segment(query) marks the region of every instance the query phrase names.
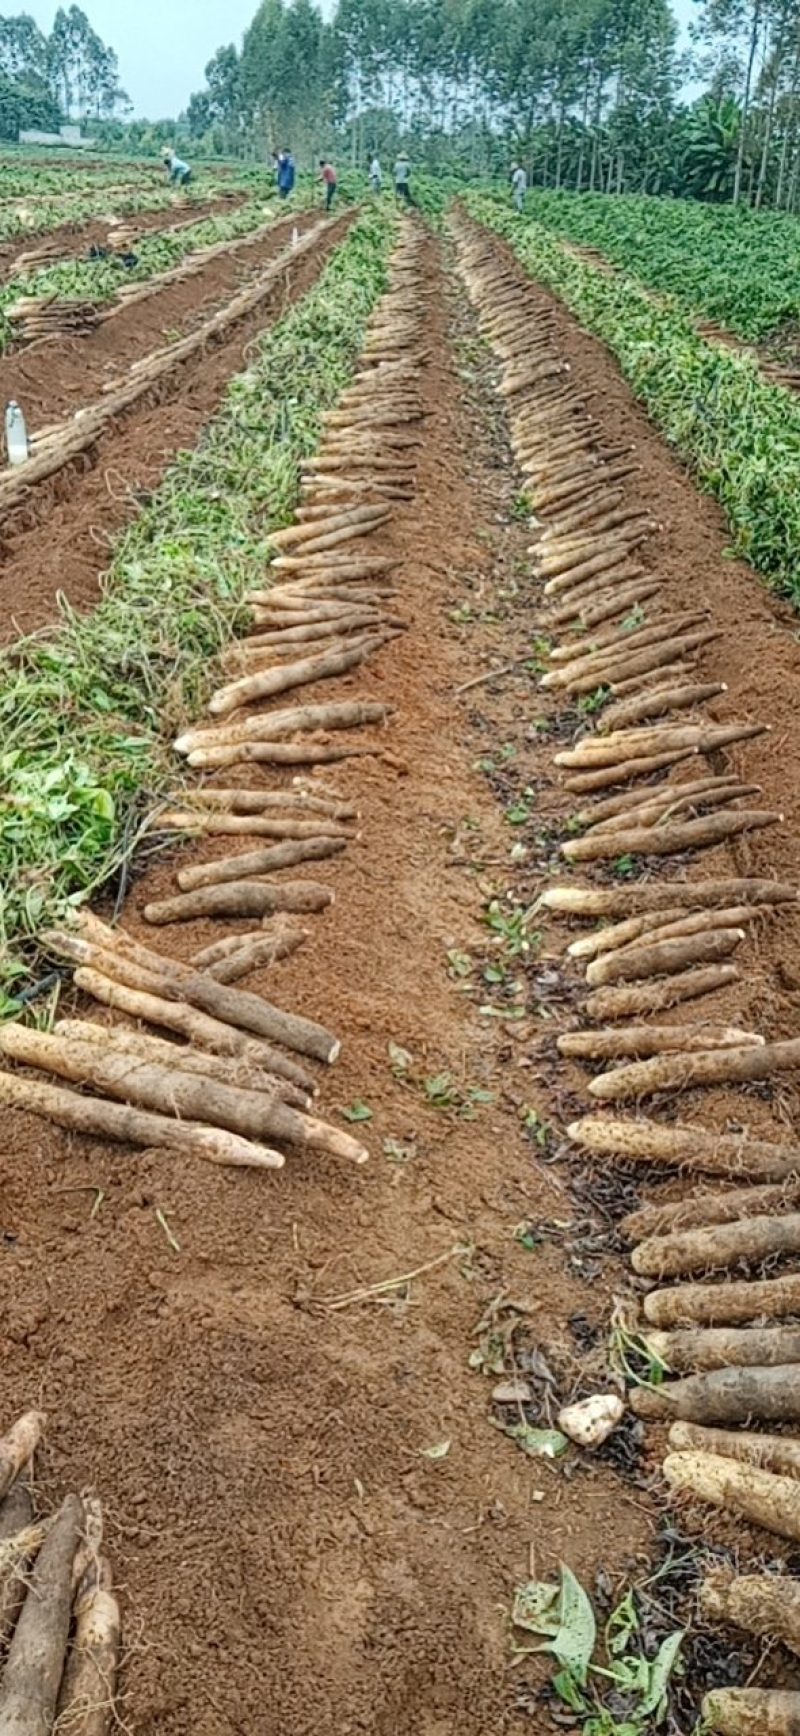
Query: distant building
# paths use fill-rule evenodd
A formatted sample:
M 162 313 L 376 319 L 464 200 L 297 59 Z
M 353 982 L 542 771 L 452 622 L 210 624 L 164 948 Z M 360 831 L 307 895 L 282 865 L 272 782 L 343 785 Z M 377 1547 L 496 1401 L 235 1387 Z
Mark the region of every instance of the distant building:
M 19 132 L 19 144 L 24 145 L 62 146 L 75 147 L 91 147 L 92 141 L 81 136 L 80 125 L 67 125 L 62 126 L 57 133 L 51 133 L 34 130 L 24 130 Z

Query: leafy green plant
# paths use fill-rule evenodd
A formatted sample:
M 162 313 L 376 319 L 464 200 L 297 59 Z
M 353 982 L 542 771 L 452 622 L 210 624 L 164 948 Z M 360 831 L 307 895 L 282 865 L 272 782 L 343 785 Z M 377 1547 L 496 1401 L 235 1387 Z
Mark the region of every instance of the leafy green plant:
M 356 1099 L 353 1104 L 345 1108 L 341 1112 L 344 1119 L 351 1123 L 356 1124 L 370 1121 L 373 1117 L 373 1111 L 362 1099 Z

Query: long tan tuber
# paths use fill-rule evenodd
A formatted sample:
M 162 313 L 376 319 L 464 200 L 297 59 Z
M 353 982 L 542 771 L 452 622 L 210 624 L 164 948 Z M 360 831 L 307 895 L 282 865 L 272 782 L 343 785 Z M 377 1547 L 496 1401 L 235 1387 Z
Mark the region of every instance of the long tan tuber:
M 673 1417 L 704 1423 L 736 1424 L 756 1420 L 772 1422 L 797 1420 L 800 1416 L 800 1366 L 793 1363 L 788 1365 L 735 1367 L 715 1369 L 653 1387 L 634 1388 L 629 1395 L 630 1406 L 637 1415 L 650 1419 Z M 796 1490 L 798 1505 L 800 1509 L 800 1490 Z
M 784 1435 L 772 1435 L 740 1430 L 731 1431 L 707 1427 L 686 1421 L 679 1420 L 671 1424 L 668 1436 L 669 1447 L 674 1451 L 698 1451 L 731 1459 L 782 1475 L 800 1479 L 800 1440 Z
M 31 1574 L 30 1590 L 23 1606 L 11 1644 L 0 1689 L 0 1733 L 4 1736 L 47 1736 L 53 1727 L 70 1624 L 72 1592 L 72 1570 L 83 1521 L 83 1507 L 77 1496 L 68 1496 L 41 1548 Z
M 570 916 L 592 918 L 629 916 L 644 911 L 671 909 L 676 906 L 699 908 L 746 903 L 768 905 L 797 902 L 797 888 L 768 880 L 739 878 L 721 880 L 640 882 L 634 885 L 605 888 L 564 886 L 550 888 L 542 894 L 540 902 L 545 908 Z
M 745 1084 L 771 1078 L 778 1074 L 800 1068 L 800 1040 L 793 1039 L 780 1042 L 742 1047 L 721 1053 L 717 1051 L 672 1057 L 666 1056 L 636 1063 L 607 1074 L 593 1081 L 590 1087 L 593 1096 L 606 1101 L 620 1102 L 633 1100 L 662 1091 L 674 1091 L 721 1084 Z
M 385 639 L 381 633 L 354 642 L 347 650 L 308 658 L 282 667 L 241 678 L 218 690 L 211 698 L 208 709 L 213 715 L 224 715 L 239 708 L 300 686 L 346 673 L 357 666 L 384 645 Z
M 649 912 L 606 927 L 571 944 L 568 948 L 568 956 L 576 958 L 601 958 L 640 943 L 656 943 L 679 936 L 685 936 L 722 928 L 738 928 L 764 917 L 766 913 L 757 906 L 739 905 L 720 909 L 712 908 L 693 912 L 679 907 L 659 912 Z
M 666 1010 L 683 1002 L 719 991 L 739 981 L 739 974 L 734 966 L 722 963 L 678 971 L 673 975 L 642 983 L 624 983 L 597 989 L 586 999 L 585 1008 L 588 1017 L 598 1021 L 637 1017 L 646 1013 Z
M 587 966 L 586 982 L 593 987 L 614 983 L 621 983 L 669 975 L 695 965 L 715 963 L 729 956 L 746 936 L 742 928 L 724 928 L 668 939 L 659 939 L 659 930 L 645 941 L 603 954 Z
M 673 1489 L 693 1496 L 758 1525 L 770 1532 L 800 1542 L 800 1485 L 789 1478 L 707 1453 L 693 1451 L 670 1454 L 664 1461 L 664 1475 Z
M 71 1736 L 109 1736 L 117 1721 L 115 1709 L 116 1688 L 121 1648 L 121 1623 L 119 1605 L 112 1591 L 110 1568 L 101 1556 L 89 1585 L 80 1589 L 75 1604 L 75 1629 L 65 1668 L 58 1701 L 58 1729 Z
M 314 1090 L 314 1079 L 295 1060 L 270 1044 L 219 1018 L 208 1015 L 189 1003 L 127 986 L 95 969 L 81 968 L 74 973 L 75 986 L 101 1004 L 184 1037 L 191 1043 L 221 1056 L 235 1056 L 294 1084 L 311 1095 Z
M 67 1041 L 80 1040 L 106 1046 L 115 1053 L 155 1062 L 167 1066 L 176 1066 L 182 1071 L 225 1083 L 232 1087 L 275 1094 L 294 1107 L 307 1109 L 312 1101 L 311 1094 L 288 1081 L 237 1056 L 222 1056 L 185 1044 L 177 1045 L 166 1040 L 125 1026 L 102 1026 L 88 1021 L 68 1019 L 57 1021 L 53 1033 Z
M 791 1213 L 784 1216 L 763 1215 L 746 1217 L 737 1222 L 678 1231 L 646 1239 L 633 1250 L 632 1265 L 637 1274 L 659 1279 L 732 1266 L 739 1261 L 757 1262 L 774 1255 L 800 1252 L 800 1214 Z
M 649 1202 L 621 1219 L 617 1229 L 630 1241 L 639 1241 L 651 1236 L 662 1235 L 676 1230 L 738 1221 L 746 1216 L 785 1212 L 800 1203 L 800 1173 L 781 1183 L 757 1185 L 719 1191 L 694 1192 L 676 1200 Z
M 158 1114 L 173 1114 L 182 1121 L 220 1128 L 257 1143 L 267 1137 L 325 1151 L 361 1164 L 368 1153 L 353 1137 L 288 1105 L 275 1094 L 254 1092 L 200 1075 L 181 1072 L 179 1059 L 166 1065 L 109 1049 L 107 1045 L 49 1035 L 11 1022 L 0 1028 L 0 1052 L 5 1056 L 78 1084 L 87 1084 L 111 1097 Z
M 696 1325 L 734 1325 L 755 1321 L 761 1318 L 781 1318 L 800 1312 L 800 1275 L 789 1274 L 778 1278 L 754 1280 L 741 1280 L 707 1284 L 698 1283 L 677 1285 L 668 1289 L 651 1291 L 644 1299 L 644 1313 L 649 1323 L 663 1329 L 691 1322 Z
M 22 1415 L 0 1439 L 0 1499 L 4 1498 L 23 1469 L 29 1462 L 40 1443 L 46 1420 L 45 1414 L 37 1410 L 30 1410 Z
M 800 1736 L 800 1693 L 784 1690 L 747 1687 L 743 1688 L 717 1688 L 707 1693 L 701 1703 L 701 1716 L 702 1728 L 719 1736 Z
M 744 1042 L 758 1044 L 764 1040 L 734 1027 L 696 1024 L 692 1025 L 639 1025 L 605 1030 L 584 1030 L 565 1033 L 557 1039 L 558 1051 L 566 1057 L 589 1060 L 613 1060 L 631 1056 L 643 1058 L 665 1054 L 690 1054 L 696 1050 L 718 1049 L 723 1051 L 740 1046 Z
M 265 875 L 269 875 L 287 867 L 294 867 L 306 861 L 327 859 L 345 849 L 347 843 L 343 838 L 322 838 L 285 842 L 262 850 L 200 863 L 178 871 L 177 882 L 182 891 Z
M 156 926 L 200 918 L 229 917 L 260 917 L 272 912 L 282 911 L 295 914 L 308 914 L 325 910 L 334 900 L 330 889 L 313 882 L 262 883 L 258 881 L 236 880 L 228 884 L 208 886 L 145 905 L 144 914 L 145 921 Z
M 731 812 L 713 813 L 697 819 L 683 822 L 668 820 L 657 826 L 623 828 L 607 831 L 595 827 L 586 837 L 566 840 L 560 851 L 569 861 L 588 861 L 615 860 L 622 855 L 664 855 L 711 847 L 747 832 L 782 823 L 783 815 L 777 812 L 738 809 Z
M 605 728 L 622 728 L 705 704 L 727 692 L 727 684 L 722 682 L 671 684 L 644 691 L 640 696 L 618 702 L 604 710 L 602 722 Z
M 773 1327 L 743 1328 L 689 1328 L 660 1331 L 645 1330 L 644 1336 L 649 1350 L 673 1373 L 707 1371 L 732 1367 L 773 1367 L 800 1363 L 800 1326 Z
M 596 1116 L 587 1116 L 567 1127 L 568 1136 L 573 1142 L 598 1155 L 616 1156 L 622 1159 L 689 1168 L 712 1174 L 742 1178 L 750 1176 L 776 1181 L 800 1173 L 800 1145 L 771 1143 L 754 1139 L 745 1133 L 739 1135 L 714 1133 L 703 1129 L 673 1124 L 668 1127 L 646 1119 L 622 1120 Z

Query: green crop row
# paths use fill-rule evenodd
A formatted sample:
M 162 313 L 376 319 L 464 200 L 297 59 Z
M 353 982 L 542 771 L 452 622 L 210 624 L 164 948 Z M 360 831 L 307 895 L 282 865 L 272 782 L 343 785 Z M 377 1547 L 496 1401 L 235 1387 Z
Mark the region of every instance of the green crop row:
M 0 992 L 0 1010 L 9 1010 L 11 985 L 29 969 L 9 948 L 109 881 L 132 854 L 153 801 L 178 786 L 180 775 L 169 746 L 176 729 L 197 715 L 219 675 L 215 658 L 246 621 L 243 599 L 265 571 L 269 528 L 287 521 L 296 503 L 301 466 L 318 445 L 322 413 L 335 402 L 354 370 L 369 312 L 385 287 L 394 220 L 376 208 L 361 216 L 331 258 L 316 287 L 261 340 L 247 371 L 231 383 L 224 405 L 195 451 L 181 456 L 116 550 L 98 609 L 82 618 L 63 608 L 61 624 L 50 633 L 17 643 L 0 658 Z
M 0 242 L 16 239 L 34 239 L 68 223 L 77 225 L 114 216 L 131 216 L 173 208 L 184 215 L 194 203 L 206 203 L 227 189 L 220 184 L 205 180 L 196 184 L 186 193 L 178 194 L 167 184 L 160 186 L 145 185 L 140 189 L 125 187 L 106 190 L 87 187 L 86 191 L 69 196 L 53 194 L 50 198 L 26 205 L 22 203 L 0 207 Z
M 674 306 L 655 303 L 638 282 L 621 274 L 606 274 L 571 253 L 547 230 L 534 221 L 521 221 L 495 198 L 477 195 L 466 198 L 471 214 L 506 237 L 530 274 L 556 292 L 589 331 L 601 338 L 618 359 L 628 381 L 666 437 L 692 469 L 700 485 L 719 500 L 731 527 L 734 551 L 748 560 L 768 581 L 800 607 L 800 401 L 786 390 L 767 384 L 753 360 L 700 338 L 689 319 Z
M 674 296 L 684 308 L 715 322 L 749 341 L 759 341 L 800 320 L 800 222 L 784 214 L 640 196 L 609 197 L 604 195 L 544 192 L 532 195 L 528 204 L 535 220 L 560 237 L 599 250 L 606 258 L 659 292 Z

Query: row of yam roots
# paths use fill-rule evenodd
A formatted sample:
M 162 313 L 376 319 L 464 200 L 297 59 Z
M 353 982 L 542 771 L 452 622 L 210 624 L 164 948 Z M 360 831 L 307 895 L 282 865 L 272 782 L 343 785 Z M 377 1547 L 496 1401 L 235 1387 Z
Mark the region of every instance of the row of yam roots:
M 269 710 L 272 696 L 356 669 L 399 631 L 389 557 L 363 554 L 364 540 L 387 526 L 398 503 L 412 499 L 422 410 L 418 388 L 425 306 L 416 232 L 408 226 L 393 257 L 389 289 L 370 322 L 357 377 L 328 421 L 325 440 L 305 483 L 296 526 L 277 537 L 270 587 L 252 597 L 254 633 L 231 657 L 231 680 L 210 702 L 216 722 L 177 743 L 192 762 L 247 774 L 255 763 L 307 770 L 282 787 L 203 784 L 187 809 L 159 814 L 158 826 L 179 836 L 250 838 L 254 849 L 181 870 L 179 895 L 145 911 L 154 926 L 212 915 L 228 930 L 186 965 L 81 911 L 72 927 L 46 936 L 52 956 L 75 965 L 74 981 L 87 997 L 120 1017 L 113 1023 L 63 1019 L 48 1034 L 14 1022 L 0 1028 L 2 1057 L 28 1069 L 0 1071 L 0 1103 L 32 1111 L 68 1129 L 236 1166 L 281 1168 L 286 1145 L 362 1162 L 366 1148 L 311 1113 L 318 1085 L 311 1066 L 335 1061 L 340 1042 L 322 1027 L 237 986 L 247 975 L 296 951 L 309 932 L 286 917 L 311 916 L 332 904 L 332 891 L 312 881 L 286 880 L 280 871 L 335 856 L 355 837 L 356 810 L 340 793 L 317 780 L 312 768 L 365 751 L 381 753 L 380 739 L 370 749 L 343 745 L 354 729 L 384 725 L 389 708 L 364 701 Z M 54 1517 L 37 1517 L 31 1471 L 45 1419 L 30 1411 L 0 1441 L 0 1647 L 7 1647 L 0 1687 L 0 1736 L 105 1736 L 119 1724 L 120 1615 L 102 1545 L 102 1516 L 97 1500 L 68 1495 Z
M 670 1489 L 694 1506 L 709 1504 L 795 1544 L 800 1542 L 800 1440 L 758 1429 L 798 1421 L 800 1411 L 800 1274 L 704 1281 L 702 1277 L 800 1252 L 800 1146 L 621 1113 L 616 1106 L 670 1098 L 684 1089 L 770 1080 L 800 1065 L 800 1041 L 767 1042 L 756 1033 L 707 1021 L 668 1022 L 671 1009 L 696 1005 L 739 979 L 734 955 L 756 925 L 796 904 L 796 888 L 763 879 L 650 878 L 655 858 L 684 857 L 780 823 L 781 816 L 753 804 L 760 791 L 726 769 L 721 750 L 759 735 L 763 726 L 749 721 L 715 722 L 708 709 L 726 690 L 697 671 L 698 653 L 717 636 L 702 610 L 677 614 L 641 553 L 659 526 L 628 499 L 625 483 L 638 469 L 631 448 L 609 449 L 579 387 L 558 352 L 554 322 L 511 254 L 463 215 L 454 222 L 459 259 L 482 329 L 499 362 L 513 450 L 533 506 L 535 537 L 529 552 L 541 587 L 537 624 L 552 643 L 543 686 L 570 703 L 600 691 L 605 701 L 554 757 L 560 782 L 577 800 L 562 855 L 577 867 L 629 860 L 641 878 L 552 884 L 541 901 L 554 914 L 582 927 L 566 948 L 587 979 L 580 1026 L 558 1037 L 560 1054 L 597 1068 L 587 1091 L 609 1113 L 585 1115 L 567 1128 L 573 1146 L 598 1158 L 711 1175 L 741 1184 L 641 1206 L 621 1224 L 644 1298 L 624 1324 L 664 1379 L 633 1386 L 627 1398 L 634 1413 L 671 1424 L 663 1472 Z M 800 1650 L 800 1582 L 786 1574 L 738 1573 L 728 1567 L 708 1580 L 702 1592 L 703 1613 Z M 703 1701 L 704 1726 L 727 1735 L 800 1732 L 800 1692 L 753 1687 L 715 1689 Z M 605 1411 L 609 1430 L 623 1415 L 619 1401 Z
M 103 1552 L 103 1513 L 96 1496 L 68 1494 L 56 1512 L 46 1511 L 36 1486 L 35 1461 L 45 1421 L 43 1414 L 32 1410 L 19 1418 L 0 1442 L 0 1736 L 44 1736 L 56 1729 L 65 1736 L 106 1736 L 119 1725 L 117 1683 L 121 1644 L 120 1609 L 112 1587 L 111 1567 Z
M 87 336 L 114 311 L 152 293 L 151 284 L 134 284 L 119 289 L 112 303 L 96 301 L 89 297 L 61 294 L 57 291 L 21 296 L 3 310 L 14 344 L 21 346 L 44 340 Z M 135 266 L 141 238 L 137 224 L 122 217 L 111 217 L 104 236 L 93 244 L 91 257 L 116 260 L 122 269 Z M 64 261 L 64 241 L 51 236 L 17 256 L 10 268 L 13 277 L 32 276 Z M 194 254 L 180 265 L 162 274 L 160 282 L 191 274 L 216 254 L 228 249 L 230 243 L 217 243 Z M 181 223 L 172 225 L 163 233 L 172 236 L 197 222 L 194 216 Z
M 193 767 L 224 768 L 226 778 L 195 785 L 185 807 L 160 810 L 152 823 L 163 835 L 208 840 L 208 855 L 179 870 L 176 895 L 145 906 L 145 921 L 160 930 L 201 918 L 219 922 L 222 936 L 184 961 L 83 909 L 69 925 L 40 936 L 51 957 L 74 970 L 74 986 L 104 1011 L 100 1019 L 64 1018 L 48 1032 L 14 1021 L 0 1027 L 0 1105 L 34 1112 L 76 1132 L 182 1152 L 217 1164 L 278 1169 L 286 1162 L 286 1148 L 362 1164 L 369 1154 L 361 1141 L 313 1113 L 320 1069 L 336 1061 L 339 1037 L 303 1014 L 285 1010 L 243 985 L 244 979 L 297 951 L 309 938 L 308 920 L 325 912 L 335 900 L 331 886 L 296 872 L 339 856 L 358 835 L 358 811 L 323 770 L 331 763 L 366 754 L 384 756 L 389 706 L 363 698 L 286 706 L 268 701 L 357 670 L 404 629 L 397 611 L 394 557 L 370 552 L 414 489 L 423 412 L 419 387 L 425 314 L 418 232 L 408 219 L 392 256 L 389 286 L 369 320 L 357 373 L 326 422 L 323 442 L 303 483 L 301 506 L 291 529 L 276 534 L 268 585 L 251 596 L 252 633 L 230 653 L 225 685 L 210 699 L 210 720 L 175 744 Z

